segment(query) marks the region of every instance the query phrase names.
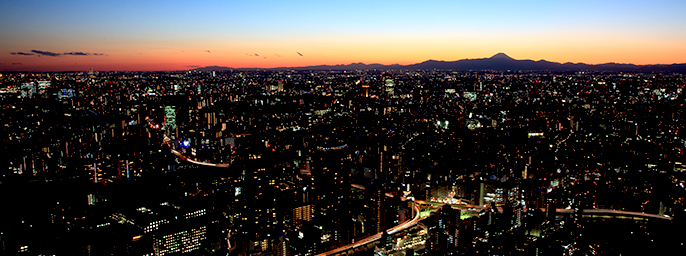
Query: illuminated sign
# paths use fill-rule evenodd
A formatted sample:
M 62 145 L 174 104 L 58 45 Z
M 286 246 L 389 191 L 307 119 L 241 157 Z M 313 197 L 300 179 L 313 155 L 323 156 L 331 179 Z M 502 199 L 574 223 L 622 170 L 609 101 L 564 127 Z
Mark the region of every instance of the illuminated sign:
M 186 141 L 182 141 L 181 144 L 182 147 L 186 148 L 190 146 L 190 141 L 188 140 L 184 140 Z

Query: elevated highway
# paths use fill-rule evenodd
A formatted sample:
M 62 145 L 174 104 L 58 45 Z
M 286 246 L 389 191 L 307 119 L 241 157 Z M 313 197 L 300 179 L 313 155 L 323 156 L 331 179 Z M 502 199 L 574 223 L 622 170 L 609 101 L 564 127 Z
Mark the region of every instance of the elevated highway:
M 371 236 L 355 242 L 323 253 L 317 254 L 317 256 L 321 256 L 334 255 L 352 250 L 359 247 L 367 245 L 376 241 L 380 239 L 383 233 L 381 232 Z M 400 231 L 404 230 L 417 224 L 423 218 L 420 218 L 420 211 L 419 206 L 415 205 L 415 209 L 416 213 L 413 219 L 400 224 L 385 231 L 390 235 Z
M 635 218 L 647 219 L 651 219 L 672 220 L 672 217 L 655 214 L 617 210 L 605 209 L 582 209 L 582 216 L 586 218 L 623 218 L 625 219 L 630 218 L 637 219 Z M 556 209 L 556 214 L 560 214 L 564 215 L 569 214 L 573 214 L 573 209 Z M 540 209 L 544 212 L 545 212 L 545 209 Z

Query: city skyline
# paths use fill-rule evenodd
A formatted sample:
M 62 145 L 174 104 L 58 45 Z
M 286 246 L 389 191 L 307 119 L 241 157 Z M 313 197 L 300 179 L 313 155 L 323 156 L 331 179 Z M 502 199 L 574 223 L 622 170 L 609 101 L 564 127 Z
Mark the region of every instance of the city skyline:
M 487 3 L 389 2 L 362 2 L 324 3 L 303 1 L 284 3 L 266 1 L 257 3 L 208 1 L 203 3 L 157 2 L 126 2 L 108 3 L 81 1 L 24 1 L 0 3 L 0 33 L 6 39 L 0 42 L 0 71 L 69 71 L 94 69 L 104 71 L 162 71 L 185 70 L 207 66 L 223 66 L 235 68 L 265 68 L 347 64 L 356 62 L 409 65 L 432 59 L 448 61 L 489 57 L 501 51 L 516 59 L 525 59 L 594 64 L 610 63 L 667 64 L 686 62 L 686 35 L 686 19 L 678 12 L 686 7 L 686 2 L 664 1 L 646 3 L 609 1 L 581 3 L 541 3 L 534 1 L 515 3 L 496 1 Z
M 651 1 L 585 0 L 569 2 L 525 1 L 274 1 L 158 1 L 29 0 L 0 2 L 0 206 L 0 255 L 142 255 L 331 256 L 537 255 L 659 255 L 686 250 L 686 238 L 672 231 L 686 229 L 686 136 L 683 124 L 686 111 L 686 1 L 663 0 Z
M 663 254 L 684 249 L 683 238 L 671 232 L 685 227 L 686 173 L 683 126 L 685 81 L 682 73 L 505 71 L 483 72 L 430 69 L 387 72 L 372 69 L 316 71 L 292 69 L 227 72 L 87 72 L 3 73 L 0 79 L 2 150 L 0 165 L 0 201 L 7 210 L 0 213 L 3 255 L 244 255 L 474 255 L 536 254 L 597 255 Z M 493 61 L 512 62 L 503 54 L 496 54 Z

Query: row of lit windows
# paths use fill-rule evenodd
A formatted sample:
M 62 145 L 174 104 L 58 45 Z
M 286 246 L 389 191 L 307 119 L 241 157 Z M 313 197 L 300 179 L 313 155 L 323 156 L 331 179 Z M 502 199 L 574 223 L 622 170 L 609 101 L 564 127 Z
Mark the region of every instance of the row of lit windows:
M 169 222 L 169 221 L 165 219 L 156 221 L 150 223 L 148 227 L 146 227 L 144 231 L 145 233 L 153 231 L 159 229 L 159 225 L 164 224 L 170 223 Z
M 188 219 L 189 218 L 201 216 L 206 214 L 206 210 L 204 209 L 200 210 L 197 210 L 197 211 L 185 214 L 184 218 Z
M 110 216 L 110 218 L 120 223 L 127 223 L 131 225 L 135 225 L 135 223 L 131 220 L 127 219 L 126 216 L 120 213 L 115 213 Z
M 189 231 L 183 231 L 179 232 L 169 235 L 164 236 L 162 240 L 155 240 L 156 247 L 162 247 L 159 251 L 159 255 L 164 255 L 168 253 L 175 253 L 180 252 L 184 253 L 192 251 L 199 248 L 200 242 L 205 239 L 206 228 L 207 227 L 203 226 L 197 229 L 191 229 L 189 233 Z

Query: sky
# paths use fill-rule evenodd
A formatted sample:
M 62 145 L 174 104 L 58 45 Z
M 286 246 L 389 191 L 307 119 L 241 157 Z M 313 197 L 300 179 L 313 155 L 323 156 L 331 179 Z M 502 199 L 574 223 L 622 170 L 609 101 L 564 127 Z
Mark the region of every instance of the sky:
M 304 1 L 208 1 L 50 0 L 0 0 L 0 70 L 44 71 L 113 70 L 185 70 L 203 66 L 248 67 L 260 68 L 347 64 L 353 63 L 412 64 L 432 59 L 450 61 L 462 59 L 485 58 L 502 51 L 515 59 L 548 60 L 558 62 L 660 64 L 686 63 L 686 1 L 605 1 L 601 0 L 549 1 L 464 1 L 460 0 L 448 1 L 358 1 L 354 0 Z

